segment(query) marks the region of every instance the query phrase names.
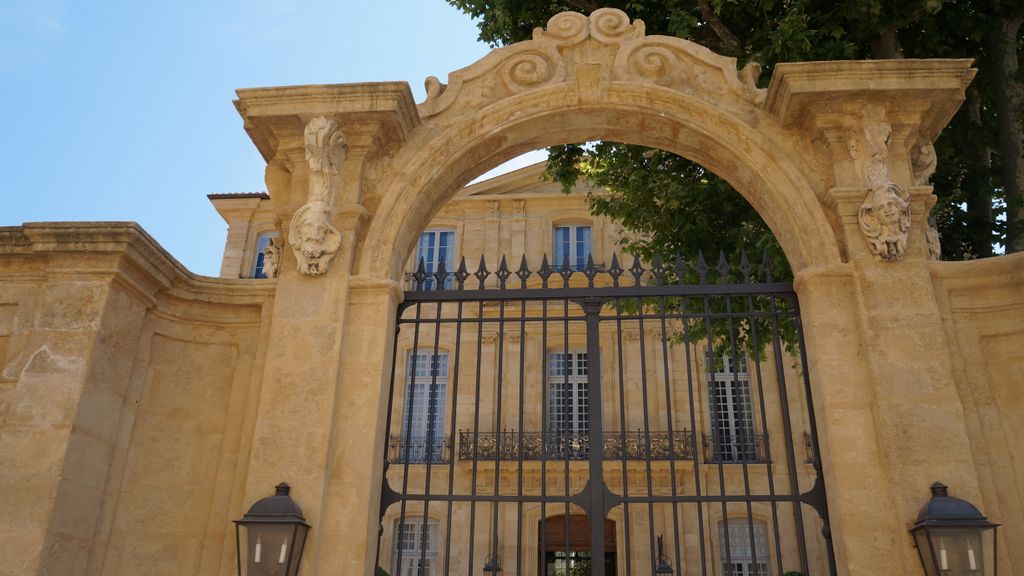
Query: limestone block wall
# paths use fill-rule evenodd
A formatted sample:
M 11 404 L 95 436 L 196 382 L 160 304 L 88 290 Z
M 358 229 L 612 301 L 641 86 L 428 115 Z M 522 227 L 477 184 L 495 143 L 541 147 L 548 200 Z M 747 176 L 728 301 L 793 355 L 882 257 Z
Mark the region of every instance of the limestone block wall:
M 264 308 L 272 298 L 273 282 L 224 281 L 198 278 L 186 272 L 133 223 L 74 224 L 36 224 L 0 229 L 0 488 L 6 496 L 0 502 L 0 574 L 50 574 L 219 573 L 221 560 L 234 564 L 224 539 L 239 508 L 259 377 L 255 378 Z
M 1002 523 L 1000 547 L 1008 553 L 1011 564 L 999 566 L 1001 571 L 1024 565 L 1024 549 L 1019 544 L 1024 542 L 1024 461 L 1019 448 L 1024 445 L 1024 253 L 970 262 L 932 263 L 931 270 L 948 340 L 959 394 L 964 408 L 970 440 L 984 501 L 981 506 L 984 511 L 999 511 L 995 521 Z

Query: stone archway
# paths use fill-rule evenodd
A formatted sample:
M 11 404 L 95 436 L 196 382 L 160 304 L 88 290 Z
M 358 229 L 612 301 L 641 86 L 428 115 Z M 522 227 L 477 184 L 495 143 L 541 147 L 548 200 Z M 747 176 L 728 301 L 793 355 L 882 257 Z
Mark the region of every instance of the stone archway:
M 957 484 L 968 499 L 980 500 L 979 488 L 927 260 L 926 217 L 935 199 L 926 181 L 934 167 L 913 151 L 928 148 L 956 109 L 973 74 L 968 61 L 924 60 L 779 64 L 766 91 L 755 87 L 756 65 L 737 72 L 734 61 L 680 39 L 644 35 L 643 25 L 618 11 L 602 9 L 589 16 L 561 13 L 531 40 L 496 50 L 480 61 L 451 75 L 447 86 L 428 78 L 428 101 L 415 106 L 407 86 L 396 83 L 241 90 L 236 104 L 267 163 L 267 185 L 285 237 L 295 234 L 283 251 L 262 389 L 244 498 L 248 501 L 292 470 L 300 470 L 316 505 L 309 515 L 319 536 L 310 542 L 312 562 L 320 572 L 371 573 L 382 464 L 378 458 L 386 396 L 382 392 L 392 364 L 391 321 L 401 295 L 397 280 L 417 236 L 444 201 L 475 176 L 523 152 L 551 144 L 607 139 L 661 148 L 696 160 L 731 183 L 754 207 L 777 236 L 794 270 L 809 343 L 807 369 L 818 386 L 814 405 L 821 418 L 823 461 L 836 533 L 840 574 L 920 572 L 905 524 L 915 516 L 925 486 L 938 477 Z M 881 239 L 875 205 L 892 196 L 899 197 L 899 223 Z M 283 423 L 280 414 L 302 414 L 309 425 L 300 432 Z M 937 435 L 951 439 L 941 447 L 926 442 Z M 909 432 L 906 422 L 928 422 Z M 302 397 L 289 394 L 301 381 Z
M 557 15 L 531 40 L 496 50 L 475 64 L 451 74 L 448 87 L 428 78 L 429 99 L 418 106 L 423 125 L 388 163 L 373 193 L 376 212 L 363 245 L 375 248 L 361 254 L 357 273 L 396 278 L 418 233 L 445 200 L 482 171 L 529 150 L 554 144 L 606 139 L 661 148 L 700 162 L 732 184 L 755 207 L 778 237 L 795 270 L 840 262 L 844 258 L 837 226 L 819 199 L 830 170 L 828 152 L 809 143 L 801 131 L 787 130 L 774 111 L 778 99 L 768 102 L 768 91 L 753 85 L 760 68 L 755 63 L 737 72 L 734 59 L 719 56 L 691 42 L 671 37 L 645 36 L 643 22 L 631 22 L 623 12 L 601 8 L 589 18 L 571 11 Z

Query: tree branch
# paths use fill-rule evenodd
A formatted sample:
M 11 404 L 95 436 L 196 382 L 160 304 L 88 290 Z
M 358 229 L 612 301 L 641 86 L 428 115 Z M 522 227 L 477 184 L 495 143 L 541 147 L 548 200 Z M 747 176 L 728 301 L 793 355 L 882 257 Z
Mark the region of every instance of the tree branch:
M 722 42 L 723 48 L 727 51 L 737 55 L 742 52 L 742 46 L 740 40 L 728 30 L 716 14 L 707 0 L 696 0 L 702 17 L 708 24 Z
M 601 6 L 595 2 L 584 0 L 568 0 L 567 3 L 568 5 L 579 9 L 588 13 L 598 9 Z

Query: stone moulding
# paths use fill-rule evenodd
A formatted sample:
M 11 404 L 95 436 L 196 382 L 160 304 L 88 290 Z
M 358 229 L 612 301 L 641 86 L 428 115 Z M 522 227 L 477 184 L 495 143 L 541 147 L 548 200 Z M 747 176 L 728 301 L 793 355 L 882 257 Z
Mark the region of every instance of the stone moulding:
M 419 106 L 420 116 L 425 119 L 452 108 L 468 110 L 524 92 L 575 81 L 579 74 L 587 75 L 596 65 L 601 75 L 613 82 L 656 85 L 688 94 L 721 105 L 723 97 L 730 96 L 758 104 L 764 103 L 767 91 L 756 87 L 755 83 L 760 72 L 760 65 L 751 63 L 741 71 L 736 71 L 736 59 L 719 55 L 697 44 L 677 38 L 664 36 L 645 36 L 645 24 L 640 20 L 631 21 L 623 11 L 603 7 L 588 16 L 574 12 L 562 12 L 548 20 L 546 29 L 536 28 L 531 40 L 496 49 L 476 63 L 451 73 L 448 86 L 431 76 L 426 81 L 427 100 Z

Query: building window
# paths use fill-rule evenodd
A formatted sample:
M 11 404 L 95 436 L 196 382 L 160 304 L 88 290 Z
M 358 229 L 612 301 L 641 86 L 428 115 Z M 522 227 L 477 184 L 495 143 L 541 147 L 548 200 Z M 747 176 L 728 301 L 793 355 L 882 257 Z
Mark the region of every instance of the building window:
M 745 356 L 734 362 L 730 355 L 715 355 L 709 351 L 707 355 L 707 377 L 709 385 L 709 397 L 711 401 L 711 462 L 760 462 L 759 438 L 755 433 L 749 374 Z
M 585 268 L 592 249 L 592 234 L 590 225 L 574 225 L 572 226 L 560 226 L 554 228 L 553 266 L 558 269 L 564 268 L 567 260 L 570 270 L 581 270 Z
M 253 270 L 253 278 L 267 278 L 264 268 L 264 250 L 269 244 L 271 239 L 278 236 L 277 232 L 261 234 L 257 239 Z
M 432 276 L 438 269 L 440 262 L 444 264 L 445 269 L 449 274 L 443 286 L 446 290 L 451 287 L 451 274 L 454 270 L 455 230 L 427 230 L 422 233 L 418 244 L 414 269 L 418 270 L 421 260 L 428 276 L 422 287 L 425 291 L 434 289 L 435 280 Z
M 767 530 L 764 522 L 745 518 L 735 518 L 728 521 L 719 523 L 719 553 L 722 564 L 722 573 L 737 576 L 771 576 L 768 560 Z M 751 543 L 751 533 L 753 533 L 753 547 Z M 729 532 L 726 539 L 726 528 Z
M 413 463 L 433 463 L 444 462 L 446 458 L 446 438 L 444 429 L 447 387 L 449 372 L 448 354 L 443 351 L 435 354 L 417 352 L 409 354 L 408 365 L 409 378 L 405 397 L 401 442 L 399 457 L 401 461 Z
M 422 519 L 408 519 L 404 522 L 395 522 L 394 572 L 394 576 L 436 576 L 438 572 L 438 525 L 436 521 L 428 520 L 425 529 Z
M 583 352 L 559 352 L 548 354 L 547 387 L 547 452 L 555 458 L 586 458 L 588 450 L 588 413 L 589 407 L 587 383 L 587 354 Z

